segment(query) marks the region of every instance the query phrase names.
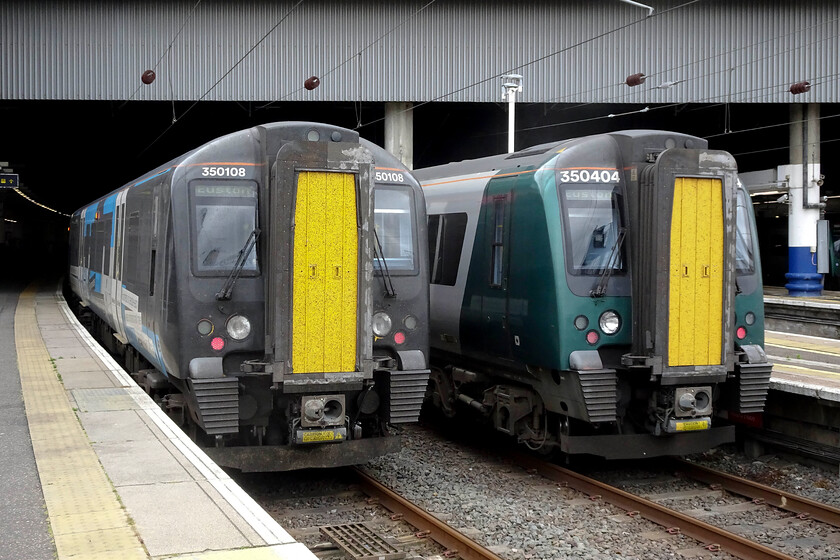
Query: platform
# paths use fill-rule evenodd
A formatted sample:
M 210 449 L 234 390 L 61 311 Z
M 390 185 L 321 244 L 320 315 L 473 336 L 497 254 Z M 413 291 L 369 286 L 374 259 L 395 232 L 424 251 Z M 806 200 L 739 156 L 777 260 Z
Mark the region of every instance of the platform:
M 771 389 L 840 403 L 840 342 L 837 335 L 840 328 L 840 292 L 824 291 L 821 296 L 790 297 L 783 287 L 764 287 L 765 311 L 768 329 L 765 336 L 765 351 L 774 365 L 771 380 Z
M 53 284 L 41 289 L 29 287 L 19 297 L 15 318 L 15 347 L 32 447 L 57 558 L 62 559 L 231 559 L 235 560 L 316 559 L 312 553 L 296 541 L 174 425 L 164 413 L 78 323 Z M 28 550 L 20 550 L 20 559 L 29 557 Z
M 770 330 L 795 333 L 828 338 L 840 338 L 840 292 L 832 291 L 824 291 L 818 296 L 794 297 L 789 296 L 786 289 L 779 287 L 764 287 L 765 322 L 766 328 Z
M 840 403 L 840 340 L 772 331 L 766 331 L 765 336 L 765 350 L 773 366 L 770 388 L 776 390 Z

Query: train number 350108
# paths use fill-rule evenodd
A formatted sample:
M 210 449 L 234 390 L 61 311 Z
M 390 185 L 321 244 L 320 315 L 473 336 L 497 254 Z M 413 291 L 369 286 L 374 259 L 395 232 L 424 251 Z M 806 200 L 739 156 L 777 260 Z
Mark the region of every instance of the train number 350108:
M 207 177 L 246 177 L 246 171 L 244 167 L 222 166 L 204 166 L 202 169 L 202 176 Z
M 381 171 L 377 170 L 374 174 L 374 181 L 376 182 L 405 183 L 405 177 L 403 173 L 397 172 Z

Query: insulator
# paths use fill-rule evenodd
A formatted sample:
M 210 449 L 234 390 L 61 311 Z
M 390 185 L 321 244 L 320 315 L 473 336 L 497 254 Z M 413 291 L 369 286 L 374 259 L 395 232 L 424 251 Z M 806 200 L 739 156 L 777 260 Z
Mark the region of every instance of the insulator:
M 156 75 L 153 70 L 147 70 L 141 75 L 141 80 L 144 84 L 148 85 L 155 81 Z
M 791 94 L 796 95 L 804 93 L 809 91 L 811 86 L 808 81 L 801 82 L 795 83 L 791 85 L 789 90 Z
M 646 76 L 642 73 L 638 73 L 627 76 L 625 83 L 629 86 L 633 87 L 637 86 L 645 82 Z
M 313 90 L 320 85 L 320 79 L 316 76 L 312 76 L 305 80 L 304 85 L 305 89 L 309 90 Z

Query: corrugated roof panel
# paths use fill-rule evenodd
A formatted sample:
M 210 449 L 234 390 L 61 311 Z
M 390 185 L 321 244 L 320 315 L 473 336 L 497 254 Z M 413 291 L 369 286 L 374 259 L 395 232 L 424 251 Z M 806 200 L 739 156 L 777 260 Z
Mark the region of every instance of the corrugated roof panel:
M 361 1 L 253 2 L 136 1 L 115 2 L 19 0 L 0 4 L 2 59 L 0 67 L 0 97 L 7 99 L 90 99 L 279 101 L 284 100 L 347 101 L 444 101 L 501 102 L 501 74 L 515 72 L 525 76 L 520 101 L 569 103 L 804 102 L 838 102 L 840 67 L 840 3 L 832 0 L 724 2 L 649 1 L 657 10 L 648 18 L 645 10 L 620 2 L 480 1 Z M 809 80 L 814 88 L 806 95 L 794 97 L 787 91 L 791 82 Z M 627 75 L 638 72 L 648 74 L 646 83 L 633 89 L 623 84 Z M 305 91 L 303 81 L 313 74 L 323 78 L 319 89 Z M 140 74 L 153 67 L 158 79 L 150 86 L 141 85 Z

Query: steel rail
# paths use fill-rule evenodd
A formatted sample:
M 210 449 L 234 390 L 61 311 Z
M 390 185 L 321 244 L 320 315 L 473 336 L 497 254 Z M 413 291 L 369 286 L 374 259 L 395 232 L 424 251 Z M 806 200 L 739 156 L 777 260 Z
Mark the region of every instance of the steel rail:
M 675 459 L 676 468 L 692 478 L 705 483 L 718 485 L 730 492 L 756 500 L 760 500 L 764 503 L 799 514 L 806 514 L 811 518 L 836 527 L 840 527 L 840 508 L 835 507 L 738 477 L 711 469 L 683 460 Z
M 358 468 L 352 467 L 353 472 L 357 475 L 363 492 L 376 499 L 385 508 L 395 513 L 401 514 L 404 520 L 421 531 L 428 531 L 431 539 L 447 549 L 450 554 L 456 554 L 464 560 L 503 560 L 503 559 L 437 518 L 396 493 Z
M 681 533 L 697 540 L 711 550 L 721 550 L 744 560 L 794 560 L 794 558 L 776 550 L 714 526 L 656 503 L 534 457 L 518 454 L 513 459 L 519 466 L 532 470 L 551 480 L 564 483 L 569 487 L 589 495 L 591 499 L 601 499 L 631 513 L 637 514 L 672 531 Z

